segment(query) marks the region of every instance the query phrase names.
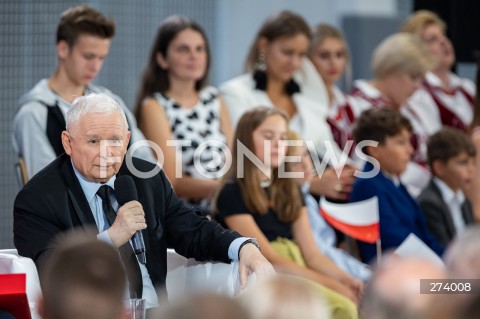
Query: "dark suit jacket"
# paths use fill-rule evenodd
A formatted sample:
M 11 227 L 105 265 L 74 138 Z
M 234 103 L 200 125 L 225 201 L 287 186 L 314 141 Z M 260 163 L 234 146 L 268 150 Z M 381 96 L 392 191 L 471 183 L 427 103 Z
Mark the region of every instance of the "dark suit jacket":
M 126 175 L 132 176 L 138 192 L 139 202 L 143 205 L 147 226 L 143 233 L 146 249 L 147 267 L 154 286 L 158 288 L 164 285 L 166 276 L 166 248 L 171 247 L 186 257 L 201 260 L 211 260 L 229 262 L 228 249 L 232 241 L 240 236 L 235 232 L 226 230 L 216 223 L 196 215 L 191 207 L 185 205 L 175 194 L 170 184 L 162 171 L 153 177 L 146 179 L 135 177 L 128 169 L 124 162 L 117 176 Z M 17 195 L 14 205 L 14 243 L 20 255 L 32 258 L 40 270 L 53 249 L 54 245 L 52 241 L 57 234 L 76 227 L 96 226 L 94 218 L 86 198 L 73 170 L 70 157 L 63 154 L 32 178 Z M 141 159 L 133 158 L 133 163 L 139 171 L 152 171 L 154 165 Z
M 384 252 L 397 247 L 405 240 L 410 233 L 414 233 L 418 237 L 427 245 L 440 256 L 443 254 L 444 247 L 437 242 L 429 232 L 421 209 L 402 184 L 397 187 L 392 180 L 388 178 L 380 171 L 376 176 L 367 179 L 357 178 L 353 186 L 349 201 L 354 202 L 364 200 L 376 196 L 378 197 L 381 245 Z M 363 242 L 358 242 L 359 251 L 363 261 L 368 262 L 376 255 L 376 245 Z M 371 171 L 374 167 L 369 161 L 365 165 L 364 171 Z
M 422 209 L 425 216 L 427 225 L 430 231 L 437 240 L 446 246 L 455 236 L 456 232 L 451 213 L 448 206 L 444 201 L 440 190 L 432 179 L 427 186 L 418 197 L 417 200 Z M 470 224 L 474 222 L 472 210 L 470 202 L 466 200 L 461 207 L 463 218 L 466 224 Z

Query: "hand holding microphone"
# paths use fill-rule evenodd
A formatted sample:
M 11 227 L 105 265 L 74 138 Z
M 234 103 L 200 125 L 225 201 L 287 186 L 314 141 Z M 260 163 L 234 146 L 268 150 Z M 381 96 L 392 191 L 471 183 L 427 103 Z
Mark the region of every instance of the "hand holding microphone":
M 144 213 L 142 205 L 138 201 L 138 197 L 136 187 L 131 176 L 126 175 L 116 178 L 115 183 L 115 196 L 120 207 L 117 213 L 117 217 L 113 226 L 117 226 L 121 234 L 120 245 L 128 241 L 133 233 L 132 242 L 134 251 L 138 259 L 142 264 L 146 264 L 145 247 L 144 240 L 141 230 L 146 228 Z M 112 241 L 115 241 L 113 237 L 111 233 Z

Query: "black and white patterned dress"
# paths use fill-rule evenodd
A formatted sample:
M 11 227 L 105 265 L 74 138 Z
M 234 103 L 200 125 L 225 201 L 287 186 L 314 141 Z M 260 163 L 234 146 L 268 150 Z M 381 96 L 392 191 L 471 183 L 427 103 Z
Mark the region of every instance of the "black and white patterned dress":
M 164 107 L 170 126 L 173 136 L 183 146 L 176 148 L 181 150 L 181 154 L 177 153 L 177 161 L 180 155 L 182 159 L 182 171 L 184 175 L 202 179 L 213 179 L 220 178 L 224 173 L 227 167 L 225 167 L 225 152 L 229 152 L 226 145 L 226 136 L 221 132 L 220 113 L 220 103 L 217 89 L 213 87 L 206 87 L 199 92 L 199 99 L 196 105 L 192 108 L 184 108 L 173 100 L 159 93 L 154 93 L 154 98 Z

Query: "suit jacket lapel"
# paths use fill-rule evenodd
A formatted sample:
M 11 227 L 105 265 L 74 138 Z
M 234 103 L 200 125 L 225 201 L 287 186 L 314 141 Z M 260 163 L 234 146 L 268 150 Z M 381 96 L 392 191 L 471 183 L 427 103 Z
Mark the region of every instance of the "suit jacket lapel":
M 430 183 L 430 187 L 433 192 L 437 198 L 437 199 L 441 204 L 442 210 L 441 208 L 439 212 L 442 214 L 446 221 L 446 225 L 450 234 L 449 234 L 453 239 L 454 235 L 455 237 L 456 231 L 451 213 L 448 207 L 449 207 L 444 201 L 440 190 L 437 186 L 433 180 L 431 180 Z
M 72 220 L 78 220 L 80 223 L 80 225 L 92 225 L 97 226 L 92 212 L 84 193 L 82 188 L 75 175 L 70 159 L 69 155 L 61 155 L 66 157 L 66 159 L 63 166 L 61 167 L 62 171 L 62 175 L 65 180 L 66 190 L 68 194 L 72 207 L 73 208 L 71 212 L 72 216 Z

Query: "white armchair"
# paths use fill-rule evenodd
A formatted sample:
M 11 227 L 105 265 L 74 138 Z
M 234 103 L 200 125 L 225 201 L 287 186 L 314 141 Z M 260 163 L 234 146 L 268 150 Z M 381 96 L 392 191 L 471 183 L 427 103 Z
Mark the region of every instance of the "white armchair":
M 38 273 L 35 265 L 32 259 L 25 257 L 19 256 L 16 249 L 4 249 L 0 251 L 0 274 L 9 274 L 22 273 L 26 274 L 26 289 L 27 297 L 32 313 L 32 318 L 38 318 L 38 314 L 34 310 L 36 302 L 42 294 L 40 284 Z

